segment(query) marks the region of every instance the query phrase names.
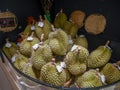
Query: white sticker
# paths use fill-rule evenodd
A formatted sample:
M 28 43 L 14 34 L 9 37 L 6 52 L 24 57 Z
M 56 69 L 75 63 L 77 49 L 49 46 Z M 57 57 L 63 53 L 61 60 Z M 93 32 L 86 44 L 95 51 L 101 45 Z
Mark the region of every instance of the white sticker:
M 78 45 L 73 45 L 73 48 L 72 46 L 71 51 L 73 51 L 77 49 L 78 47 Z
M 56 66 L 56 67 L 59 73 L 62 72 L 63 68 L 59 65 Z
M 104 84 L 106 80 L 104 75 L 100 75 L 102 81 Z
M 35 26 L 33 24 L 31 27 L 31 30 L 35 30 Z
M 79 35 L 79 37 L 86 37 L 83 35 Z
M 44 25 L 44 23 L 42 22 L 38 22 L 38 26 L 41 27 L 45 26 Z
M 9 48 L 12 46 L 11 43 L 8 42 L 4 45 Z
M 39 46 L 39 44 L 36 44 L 32 46 L 34 50 L 37 50 Z
M 11 59 L 13 63 L 16 61 L 16 55 L 13 55 Z
M 66 63 L 65 62 L 61 62 L 61 67 L 66 68 Z
M 32 35 L 31 37 L 30 35 L 27 39 L 28 41 L 32 41 L 33 39 Z
M 73 40 L 71 39 L 69 39 L 69 44 L 73 44 Z

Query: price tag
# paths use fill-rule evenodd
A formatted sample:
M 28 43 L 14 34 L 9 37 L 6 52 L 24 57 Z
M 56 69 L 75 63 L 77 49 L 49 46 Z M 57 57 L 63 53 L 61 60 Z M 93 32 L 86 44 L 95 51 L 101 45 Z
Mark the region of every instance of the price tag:
M 36 44 L 32 46 L 34 50 L 37 50 L 39 46 L 39 44 Z
M 32 35 L 31 37 L 30 35 L 27 39 L 28 41 L 32 41 L 33 39 Z
M 66 68 L 66 63 L 65 62 L 61 62 L 61 67 Z
M 56 67 L 59 73 L 62 72 L 63 68 L 59 65 L 56 66 Z
M 73 45 L 73 48 L 72 46 L 71 51 L 73 51 L 77 49 L 78 47 L 78 45 Z
M 11 59 L 13 63 L 14 62 L 16 61 L 16 56 L 14 54 Z
M 104 84 L 106 80 L 104 75 L 100 75 L 102 81 Z
M 44 25 L 44 23 L 43 22 L 39 22 L 38 25 L 39 27 L 43 27 Z
M 8 42 L 4 45 L 8 48 L 10 48 L 12 46 L 11 43 Z
M 35 30 L 35 26 L 33 24 L 31 27 L 31 30 Z

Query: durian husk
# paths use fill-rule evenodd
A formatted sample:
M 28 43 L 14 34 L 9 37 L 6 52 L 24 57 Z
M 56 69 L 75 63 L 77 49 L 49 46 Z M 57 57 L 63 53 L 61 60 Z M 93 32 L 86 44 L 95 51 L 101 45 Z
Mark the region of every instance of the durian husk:
M 88 16 L 85 22 L 85 30 L 89 33 L 96 35 L 101 33 L 105 30 L 106 24 L 106 18 L 101 14 L 92 14 Z
M 77 24 L 77 25 L 80 29 L 84 24 L 83 25 L 85 17 L 86 16 L 84 12 L 80 10 L 76 10 L 72 12 L 70 16 L 70 21 L 71 21 Z

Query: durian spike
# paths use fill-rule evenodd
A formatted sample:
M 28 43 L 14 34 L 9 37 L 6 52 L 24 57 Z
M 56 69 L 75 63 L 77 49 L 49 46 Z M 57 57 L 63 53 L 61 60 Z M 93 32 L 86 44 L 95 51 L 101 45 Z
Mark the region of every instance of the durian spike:
M 72 79 L 71 79 L 65 83 L 64 86 L 65 87 L 69 87 L 72 81 Z

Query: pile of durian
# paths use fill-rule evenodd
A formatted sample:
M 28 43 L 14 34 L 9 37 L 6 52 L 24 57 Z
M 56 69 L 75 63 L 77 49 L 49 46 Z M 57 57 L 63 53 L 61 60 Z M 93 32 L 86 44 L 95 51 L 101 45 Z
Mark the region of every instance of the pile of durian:
M 79 10 L 73 12 L 70 17 L 69 22 L 67 15 L 61 10 L 56 16 L 53 24 L 49 22 L 46 18 L 43 19 L 41 15 L 39 21 L 32 20 L 31 24 L 27 25 L 23 33 L 22 34 L 23 40 L 18 44 L 13 43 L 6 39 L 6 43 L 3 48 L 4 53 L 5 53 L 17 69 L 21 71 L 27 75 L 42 82 L 48 83 L 52 85 L 67 87 L 86 88 L 98 87 L 103 85 L 107 85 L 115 82 L 119 80 L 120 80 L 120 70 L 119 63 L 114 63 L 114 64 L 109 62 L 110 59 L 112 54 L 112 51 L 109 46 L 109 41 L 104 45 L 98 46 L 98 48 L 97 48 L 91 52 L 90 53 L 88 49 L 89 45 L 87 39 L 84 35 L 77 35 L 78 29 L 84 26 L 85 13 Z M 98 26 L 100 25 L 96 25 L 96 27 Z

